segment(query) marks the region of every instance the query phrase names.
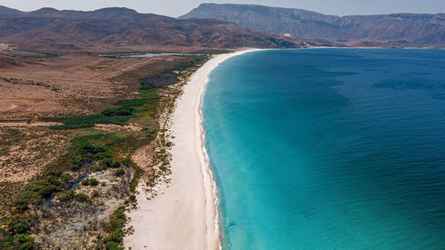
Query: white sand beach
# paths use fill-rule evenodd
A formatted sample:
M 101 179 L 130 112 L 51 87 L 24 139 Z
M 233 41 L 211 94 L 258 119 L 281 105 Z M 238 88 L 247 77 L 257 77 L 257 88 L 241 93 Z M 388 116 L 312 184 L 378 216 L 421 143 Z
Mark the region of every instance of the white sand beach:
M 173 141 L 174 145 L 172 149 L 172 181 L 162 194 L 151 200 L 147 200 L 141 184 L 137 196 L 138 208 L 129 213 L 130 223 L 135 232 L 125 238 L 125 247 L 135 250 L 143 249 L 160 250 L 213 250 L 220 249 L 220 239 L 217 191 L 204 146 L 204 135 L 201 121 L 201 103 L 209 75 L 218 65 L 228 59 L 255 50 L 244 50 L 237 52 L 215 56 L 193 74 L 189 82 L 184 88 L 184 94 L 178 98 L 175 111 L 172 118 L 172 133 L 174 137 Z

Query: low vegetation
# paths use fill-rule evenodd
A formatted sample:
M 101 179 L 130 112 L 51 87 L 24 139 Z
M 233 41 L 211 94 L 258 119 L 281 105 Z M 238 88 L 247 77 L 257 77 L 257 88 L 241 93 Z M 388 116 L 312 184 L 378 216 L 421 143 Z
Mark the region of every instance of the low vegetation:
M 94 114 L 85 116 L 63 117 L 56 120 L 62 121 L 63 125 L 52 127 L 55 129 L 70 129 L 89 128 L 93 127 L 97 124 L 111 124 L 124 125 L 128 123 L 130 119 L 135 118 L 138 114 L 146 112 L 151 113 L 156 112 L 156 103 L 159 102 L 159 90 L 155 88 L 141 88 L 140 93 L 140 97 L 141 98 L 121 101 L 114 106 L 109 108 L 98 114 Z
M 121 206 L 113 212 L 110 219 L 108 223 L 105 224 L 105 228 L 106 236 L 103 240 L 103 244 L 104 244 L 106 249 L 111 250 L 119 250 L 124 249 L 122 245 L 125 234 L 125 230 L 124 229 L 127 222 L 127 218 L 125 213 L 126 209 L 126 206 Z
M 125 225 L 127 220 L 125 213 L 126 208 L 135 202 L 135 192 L 139 179 L 145 174 L 132 160 L 131 155 L 141 146 L 158 141 L 158 144 L 170 145 L 164 137 L 166 133 L 162 119 L 163 112 L 172 112 L 174 100 L 180 93 L 180 87 L 168 87 L 174 83 L 183 81 L 194 69 L 208 58 L 204 56 L 196 56 L 188 60 L 180 60 L 175 66 L 170 62 L 166 63 L 168 70 L 157 70 L 158 75 L 172 74 L 176 77 L 167 84 L 163 79 L 161 85 L 151 83 L 145 78 L 140 84 L 138 97 L 120 101 L 98 113 L 84 116 L 50 118 L 64 124 L 52 127 L 48 131 L 62 131 L 68 135 L 70 141 L 63 154 L 45 167 L 43 171 L 17 190 L 17 194 L 13 198 L 12 208 L 6 217 L 0 220 L 0 249 L 54 249 L 66 244 L 64 238 L 72 240 L 68 242 L 79 248 L 98 249 L 123 249 L 122 242 L 125 235 Z M 152 183 L 164 173 L 168 173 L 168 152 L 163 148 L 153 153 L 159 172 L 153 171 L 148 178 Z M 138 130 L 104 131 L 96 129 L 97 124 L 132 125 L 142 128 Z M 151 77 L 157 72 L 141 70 Z M 99 220 L 98 211 L 102 211 L 101 216 L 109 219 Z M 141 71 L 136 74 L 140 80 Z M 129 80 L 130 75 L 124 76 Z

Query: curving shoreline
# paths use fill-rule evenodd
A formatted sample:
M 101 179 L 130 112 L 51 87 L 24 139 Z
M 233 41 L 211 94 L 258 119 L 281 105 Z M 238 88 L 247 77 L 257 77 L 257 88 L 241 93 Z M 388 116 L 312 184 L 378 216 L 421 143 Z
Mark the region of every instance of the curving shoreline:
M 222 234 L 220 230 L 219 205 L 218 189 L 213 174 L 213 172 L 205 144 L 205 131 L 203 123 L 203 114 L 202 109 L 205 93 L 211 72 L 219 66 L 223 62 L 231 58 L 242 55 L 246 53 L 257 51 L 259 49 L 249 49 L 232 53 L 217 56 L 209 61 L 209 67 L 205 72 L 205 79 L 197 79 L 197 82 L 201 82 L 201 89 L 199 95 L 199 103 L 196 110 L 197 114 L 196 128 L 200 135 L 199 148 L 201 163 L 203 177 L 206 190 L 206 204 L 208 209 L 206 214 L 207 220 L 207 239 L 208 241 L 206 249 L 221 249 Z M 193 79 L 192 77 L 191 83 L 193 83 Z
M 128 214 L 130 221 L 129 225 L 135 232 L 125 238 L 125 247 L 133 249 L 180 250 L 214 250 L 221 249 L 221 234 L 219 226 L 218 197 L 216 185 L 205 147 L 205 134 L 202 122 L 202 104 L 210 73 L 220 64 L 229 59 L 243 54 L 256 51 L 254 48 L 216 56 L 207 62 L 192 75 L 188 83 L 184 88 L 184 94 L 178 98 L 175 111 L 172 117 L 172 133 L 173 137 L 172 160 L 172 175 L 170 185 L 161 187 L 162 193 L 152 200 L 147 200 L 143 185 L 138 186 L 139 191 L 137 196 L 138 208 Z

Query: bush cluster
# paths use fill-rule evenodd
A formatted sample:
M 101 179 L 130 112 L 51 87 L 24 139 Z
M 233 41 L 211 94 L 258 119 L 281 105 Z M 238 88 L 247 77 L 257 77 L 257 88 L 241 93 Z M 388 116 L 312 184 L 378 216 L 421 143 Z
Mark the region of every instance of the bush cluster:
M 74 140 L 68 154 L 63 161 L 57 162 L 54 167 L 51 167 L 41 175 L 28 183 L 20 194 L 15 207 L 20 211 L 26 210 L 31 206 L 38 206 L 45 200 L 51 199 L 54 195 L 60 192 L 69 191 L 76 182 L 75 180 L 73 181 L 71 175 L 65 173 L 70 170 L 75 171 L 85 170 L 89 172 L 96 169 L 89 167 L 96 166 L 100 166 L 104 169 L 109 168 L 118 168 L 123 166 L 123 163 L 113 160 L 113 147 L 120 139 L 109 135 L 99 134 L 77 138 Z M 93 178 L 87 180 L 85 184 L 95 186 L 99 184 L 97 180 Z M 62 200 L 74 200 L 66 193 L 62 196 Z
M 141 90 L 141 94 L 142 98 L 137 99 L 125 100 L 118 103 L 115 106 L 105 110 L 101 113 L 84 116 L 62 117 L 57 120 L 63 121 L 63 125 L 52 127 L 55 129 L 73 129 L 94 127 L 97 124 L 113 124 L 122 125 L 127 124 L 129 120 L 133 118 L 139 113 L 145 111 L 145 109 L 150 107 L 154 105 L 145 105 L 150 104 L 155 100 L 159 100 L 159 95 L 158 90 L 153 88 Z
M 30 250 L 35 248 L 34 238 L 30 235 L 31 229 L 31 221 L 22 219 L 14 219 L 8 226 L 9 230 L 5 230 L 0 228 L 0 249 L 11 250 L 19 249 L 22 250 Z
M 105 229 L 107 233 L 107 235 L 104 239 L 106 249 L 111 250 L 119 250 L 124 249 L 122 246 L 123 240 L 125 236 L 125 232 L 124 230 L 127 220 L 125 213 L 125 207 L 123 206 L 115 210 L 112 215 L 109 222 L 105 225 Z
M 76 201 L 82 203 L 90 203 L 91 201 L 90 197 L 87 195 L 83 193 L 77 193 L 71 190 L 67 190 L 69 191 L 66 191 L 58 193 L 57 198 L 58 196 L 59 201 L 63 202 L 67 202 Z
M 90 179 L 87 179 L 83 181 L 82 180 L 82 185 L 87 186 L 97 186 L 99 183 L 97 179 L 93 178 L 88 178 Z

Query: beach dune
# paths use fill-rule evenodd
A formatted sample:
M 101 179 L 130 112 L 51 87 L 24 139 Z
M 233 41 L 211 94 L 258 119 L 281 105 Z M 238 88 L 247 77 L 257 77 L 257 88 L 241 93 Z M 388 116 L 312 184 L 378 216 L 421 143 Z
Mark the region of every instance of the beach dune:
M 219 64 L 228 59 L 249 52 L 253 50 L 245 50 L 237 52 L 215 56 L 193 74 L 189 82 L 184 88 L 184 94 L 178 98 L 172 120 L 173 147 L 172 152 L 172 180 L 169 186 L 163 188 L 163 193 L 152 200 L 147 200 L 141 183 L 137 197 L 138 208 L 129 212 L 130 226 L 134 229 L 134 233 L 126 237 L 124 247 L 134 249 L 172 250 L 211 250 L 220 249 L 220 238 L 217 195 L 215 183 L 208 162 L 204 144 L 205 139 L 201 122 L 201 103 L 209 75 Z

